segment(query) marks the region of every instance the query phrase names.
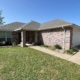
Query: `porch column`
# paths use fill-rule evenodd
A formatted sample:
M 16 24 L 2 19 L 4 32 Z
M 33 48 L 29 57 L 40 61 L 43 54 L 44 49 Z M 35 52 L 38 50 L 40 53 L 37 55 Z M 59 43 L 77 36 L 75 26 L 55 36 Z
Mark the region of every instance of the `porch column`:
M 37 32 L 35 32 L 35 43 L 37 43 Z
M 21 47 L 24 47 L 26 43 L 26 31 L 21 31 Z

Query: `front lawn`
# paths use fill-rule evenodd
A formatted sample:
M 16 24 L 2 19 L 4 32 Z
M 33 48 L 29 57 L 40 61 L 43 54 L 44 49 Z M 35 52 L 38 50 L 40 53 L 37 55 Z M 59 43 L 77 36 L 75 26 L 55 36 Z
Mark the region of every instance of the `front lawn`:
M 29 48 L 25 47 L 26 48 L 16 47 L 8 47 L 4 48 L 0 48 L 0 80 L 80 80 L 80 66 L 71 62 L 55 57 L 39 51 Z

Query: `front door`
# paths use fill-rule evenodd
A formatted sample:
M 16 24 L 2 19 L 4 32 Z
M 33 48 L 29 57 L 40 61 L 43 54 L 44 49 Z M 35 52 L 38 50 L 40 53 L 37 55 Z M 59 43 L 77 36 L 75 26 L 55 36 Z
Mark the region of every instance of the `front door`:
M 19 32 L 18 35 L 18 44 L 20 44 L 21 40 L 21 32 Z
M 33 43 L 35 38 L 35 32 L 33 31 L 27 31 L 26 34 L 26 42 L 29 43 Z

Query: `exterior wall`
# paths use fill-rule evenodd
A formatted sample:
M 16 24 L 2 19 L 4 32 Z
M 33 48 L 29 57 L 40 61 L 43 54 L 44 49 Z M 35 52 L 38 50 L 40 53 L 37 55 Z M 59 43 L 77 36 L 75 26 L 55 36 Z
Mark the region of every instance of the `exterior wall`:
M 53 46 L 57 44 L 58 44 L 63 48 L 64 32 L 64 30 L 61 28 L 57 29 L 54 29 L 41 31 L 38 33 L 38 41 L 44 44 L 44 45 Z M 65 28 L 66 31 L 65 32 L 65 49 L 69 49 L 71 46 L 72 41 L 71 40 L 72 32 L 72 28 Z
M 18 43 L 18 38 L 19 40 L 18 36 L 18 32 L 12 32 L 12 42 L 14 42 Z
M 62 28 L 58 28 L 58 29 L 50 29 L 50 30 L 38 31 L 37 33 L 34 34 L 37 34 L 38 33 L 38 35 L 34 36 L 35 37 L 35 41 L 37 41 L 38 43 L 41 43 L 45 45 L 48 45 L 48 46 L 54 46 L 54 45 L 59 44 L 63 48 L 63 40 L 64 40 L 64 30 Z M 72 47 L 72 43 L 73 43 L 72 38 L 73 37 L 73 29 L 70 27 L 65 28 L 65 43 L 64 46 L 65 46 L 65 49 L 70 49 Z M 18 36 L 18 32 L 12 32 L 12 41 L 18 43 L 19 40 L 19 38 L 18 38 L 19 36 Z M 22 39 L 24 41 L 26 38 L 24 38 L 24 40 Z M 27 35 L 25 34 L 24 37 Z M 36 38 L 36 37 L 38 37 Z M 27 32 L 26 32 L 27 33 Z M 23 37 L 23 36 L 22 37 Z M 37 38 L 38 38 L 38 39 Z
M 35 31 L 35 41 L 34 39 L 35 43 L 37 43 L 37 37 L 38 39 L 37 31 Z
M 73 32 L 72 43 L 73 44 L 72 47 L 74 47 L 78 45 L 80 45 L 80 29 L 76 28 L 73 28 Z

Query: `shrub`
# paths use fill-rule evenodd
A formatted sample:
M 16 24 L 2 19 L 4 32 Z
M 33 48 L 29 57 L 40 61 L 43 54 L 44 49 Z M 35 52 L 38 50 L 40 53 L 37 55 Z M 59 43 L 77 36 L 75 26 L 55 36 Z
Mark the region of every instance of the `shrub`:
M 16 44 L 16 42 L 12 42 L 12 45 L 15 46 Z
M 35 45 L 39 45 L 39 46 L 43 44 L 40 42 L 36 43 L 35 44 Z
M 40 45 L 47 48 L 50 46 L 44 45 Z
M 78 52 L 78 50 L 76 47 L 74 48 L 71 49 L 75 52 Z
M 4 45 L 6 45 L 6 42 L 4 41 L 1 43 Z
M 73 54 L 73 50 L 69 49 L 71 50 L 66 50 L 67 54 Z
M 2 42 L 0 42 L 0 46 L 2 46 Z
M 50 48 L 49 46 L 49 49 L 54 50 L 56 50 L 55 46 L 51 46 Z
M 56 44 L 55 47 L 57 49 L 62 49 L 62 47 L 60 45 Z

